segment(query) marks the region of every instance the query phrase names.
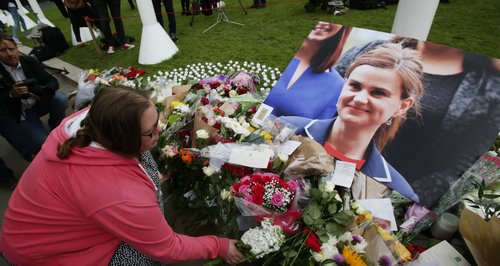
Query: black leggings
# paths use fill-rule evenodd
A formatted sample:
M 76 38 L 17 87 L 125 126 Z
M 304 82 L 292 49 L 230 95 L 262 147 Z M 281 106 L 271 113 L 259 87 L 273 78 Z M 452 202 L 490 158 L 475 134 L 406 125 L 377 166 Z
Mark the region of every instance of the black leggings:
M 120 0 L 95 0 L 94 3 L 96 12 L 100 21 L 98 22 L 101 26 L 101 30 L 104 35 L 104 41 L 107 46 L 119 46 L 123 44 L 125 35 L 124 28 L 121 18 L 120 4 Z M 110 26 L 110 17 L 108 11 L 108 6 L 115 26 L 117 36 L 116 43 L 112 34 Z
M 157 20 L 162 27 L 164 25 L 162 16 L 161 11 L 161 2 L 163 1 L 164 6 L 167 13 L 167 17 L 169 22 L 169 33 L 176 33 L 176 23 L 174 11 L 173 4 L 172 0 L 152 0 L 153 5 Z

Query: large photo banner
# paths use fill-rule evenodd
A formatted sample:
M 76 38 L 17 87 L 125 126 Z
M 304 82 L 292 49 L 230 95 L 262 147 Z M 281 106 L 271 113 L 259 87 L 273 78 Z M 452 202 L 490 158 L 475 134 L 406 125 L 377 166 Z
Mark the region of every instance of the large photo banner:
M 449 188 L 483 153 L 487 152 L 500 130 L 500 74 L 498 60 L 441 45 L 369 30 L 322 22 L 318 22 L 303 43 L 264 102 L 273 108 L 272 114 L 296 126 L 298 133 L 312 138 L 324 146 L 325 150 L 339 160 L 353 162 L 365 178 L 356 175 L 355 179 L 364 179 L 353 186 L 353 197 L 368 198 L 384 193 L 385 189 L 396 190 L 406 197 L 428 207 L 433 207 Z

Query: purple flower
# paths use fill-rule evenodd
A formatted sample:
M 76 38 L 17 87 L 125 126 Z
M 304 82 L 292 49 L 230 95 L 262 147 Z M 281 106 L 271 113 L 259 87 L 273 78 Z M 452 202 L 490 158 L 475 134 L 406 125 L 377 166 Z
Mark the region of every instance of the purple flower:
M 363 240 L 363 239 L 360 235 L 354 234 L 352 236 L 353 240 L 357 243 L 361 243 Z
M 271 203 L 275 206 L 281 206 L 283 203 L 284 197 L 283 193 L 279 192 L 278 192 L 274 194 L 273 195 L 271 201 Z
M 341 254 L 339 253 L 333 256 L 333 258 L 334 262 L 338 264 L 341 264 L 345 262 L 345 257 Z
M 392 260 L 386 255 L 382 255 L 379 260 L 379 263 L 383 266 L 392 266 Z

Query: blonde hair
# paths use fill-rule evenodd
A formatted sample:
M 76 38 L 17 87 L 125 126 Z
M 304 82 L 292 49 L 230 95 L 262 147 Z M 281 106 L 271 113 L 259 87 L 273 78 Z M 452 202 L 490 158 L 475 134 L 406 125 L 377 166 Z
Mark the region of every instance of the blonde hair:
M 347 80 L 354 69 L 362 65 L 367 65 L 378 68 L 387 69 L 392 69 L 396 71 L 402 79 L 401 96 L 402 100 L 412 97 L 414 99 L 414 103 L 412 107 L 417 115 L 420 115 L 420 100 L 424 92 L 423 84 L 421 80 L 423 73 L 423 68 L 418 51 L 408 48 L 403 48 L 401 44 L 391 43 L 383 44 L 372 50 L 362 55 L 353 62 L 346 71 L 345 76 Z M 392 124 L 388 125 L 384 124 L 380 126 L 375 135 L 375 140 L 377 147 L 381 150 L 394 138 L 397 132 L 406 119 L 405 114 L 393 118 Z

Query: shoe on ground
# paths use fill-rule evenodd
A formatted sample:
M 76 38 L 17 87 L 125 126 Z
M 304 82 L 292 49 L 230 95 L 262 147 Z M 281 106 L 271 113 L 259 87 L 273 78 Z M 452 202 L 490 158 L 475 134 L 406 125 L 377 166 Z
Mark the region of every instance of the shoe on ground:
M 18 38 L 13 38 L 16 44 L 18 45 L 22 45 L 22 42 L 17 39 Z
M 83 42 L 79 42 L 79 44 L 78 42 L 76 46 L 79 47 L 84 47 L 88 45 L 88 43 Z
M 108 54 L 114 54 L 115 52 L 115 50 L 113 46 L 108 46 L 107 53 Z
M 178 39 L 176 35 L 176 33 L 170 33 L 169 35 L 171 39 L 174 43 L 176 43 Z
M 131 49 L 135 47 L 136 46 L 131 44 L 125 43 L 120 46 L 122 49 Z

